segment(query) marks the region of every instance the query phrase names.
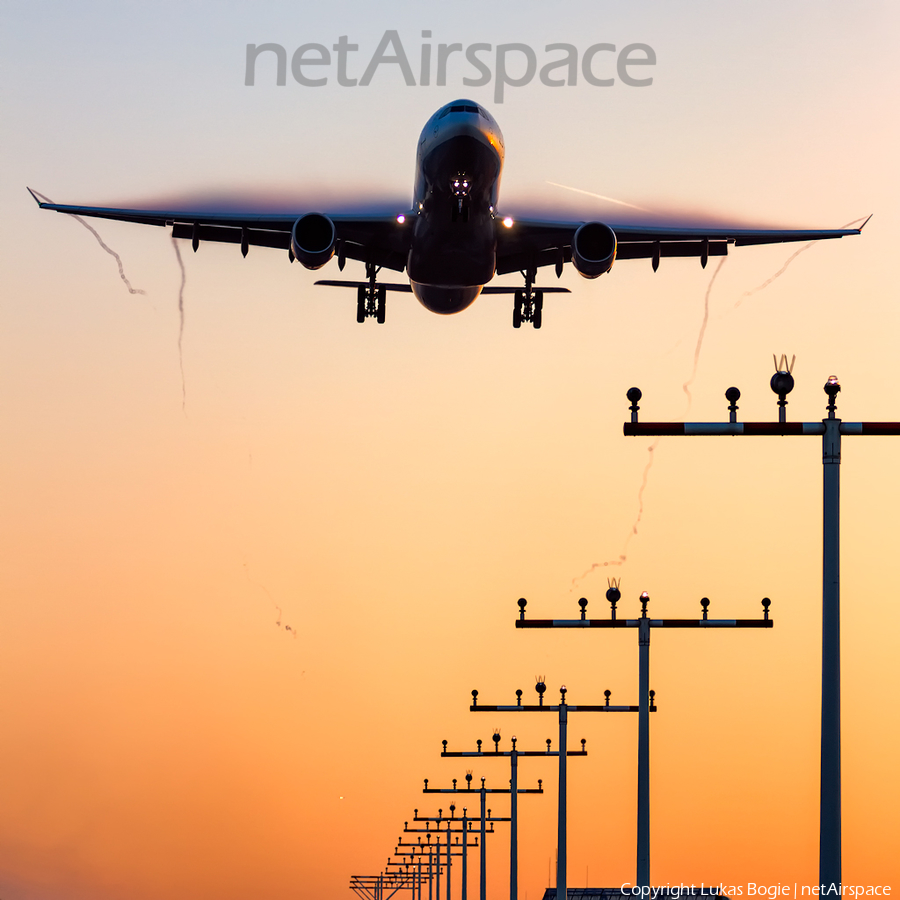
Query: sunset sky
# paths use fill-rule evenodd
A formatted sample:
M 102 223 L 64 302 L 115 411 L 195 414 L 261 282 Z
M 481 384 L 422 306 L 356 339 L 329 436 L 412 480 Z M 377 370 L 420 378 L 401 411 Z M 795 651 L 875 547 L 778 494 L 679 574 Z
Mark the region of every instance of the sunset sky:
M 620 614 L 635 615 L 644 589 L 654 616 L 695 617 L 705 595 L 718 617 L 760 617 L 762 597 L 771 597 L 775 629 L 652 634 L 652 881 L 736 885 L 817 882 L 821 609 L 821 446 L 817 438 L 703 439 L 625 439 L 626 389 L 640 386 L 644 420 L 725 420 L 725 388 L 739 386 L 742 420 L 776 419 L 772 354 L 797 355 L 788 418 L 821 420 L 828 375 L 840 377 L 839 414 L 846 420 L 899 420 L 897 247 L 900 240 L 898 6 L 884 2 L 508 2 L 28 2 L 8 0 L 0 7 L 3 137 L 0 147 L 2 542 L 0 580 L 0 894 L 2 900 L 347 899 L 350 875 L 378 873 L 415 808 L 431 815 L 450 801 L 421 795 L 423 777 L 444 786 L 467 771 L 505 785 L 505 763 L 440 759 L 441 742 L 467 750 L 497 729 L 527 750 L 557 737 L 554 716 L 471 715 L 470 690 L 486 703 L 512 702 L 541 675 L 573 703 L 637 703 L 637 633 L 516 631 L 517 598 L 537 617 L 576 617 L 581 595 L 594 616 L 608 615 L 607 577 L 622 577 Z M 310 273 L 275 250 L 179 242 L 184 268 L 183 390 L 179 351 L 179 262 L 166 229 L 94 220 L 138 294 L 129 294 L 113 259 L 76 220 L 36 208 L 26 184 L 63 204 L 150 204 L 193 195 L 277 198 L 303 212 L 373 203 L 409 207 L 418 133 L 435 108 L 466 96 L 495 115 L 507 144 L 500 209 L 513 215 L 541 210 L 612 222 L 636 212 L 592 193 L 671 217 L 789 227 L 837 227 L 874 213 L 862 236 L 812 245 L 760 291 L 802 245 L 736 248 L 725 262 L 622 260 L 595 282 L 567 269 L 559 283 L 573 293 L 545 300 L 543 329 L 512 329 L 510 297 L 485 296 L 459 316 L 434 316 L 407 295 L 388 295 L 387 324 L 356 323 L 353 293 L 312 286 L 338 266 Z M 900 805 L 896 575 L 900 438 L 845 438 L 842 493 L 843 882 L 900 887 L 896 816 Z M 647 43 L 658 57 L 649 87 L 543 86 L 465 87 L 471 67 L 450 66 L 446 86 L 406 86 L 396 65 L 378 70 L 370 85 L 306 87 L 261 64 L 254 87 L 244 85 L 246 44 L 357 43 L 356 78 L 386 30 L 396 29 L 417 69 L 423 30 L 437 43 L 527 43 L 545 63 L 547 44 Z M 637 717 L 572 715 L 569 733 L 590 755 L 570 762 L 569 885 L 615 886 L 635 878 Z M 520 801 L 520 900 L 541 898 L 556 847 L 556 763 L 523 760 L 519 780 L 547 793 Z M 487 850 L 491 896 L 507 892 L 508 828 L 500 825 Z M 708 291 L 708 323 L 692 375 Z

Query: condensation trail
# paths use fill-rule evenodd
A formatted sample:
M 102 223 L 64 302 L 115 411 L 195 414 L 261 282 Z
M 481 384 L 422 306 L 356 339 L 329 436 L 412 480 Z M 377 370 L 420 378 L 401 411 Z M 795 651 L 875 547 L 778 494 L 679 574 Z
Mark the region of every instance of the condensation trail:
M 122 280 L 131 294 L 145 295 L 146 291 L 139 289 L 133 287 L 130 281 L 125 274 L 123 263 L 119 254 L 107 245 L 96 230 L 86 221 L 81 216 L 71 213 L 66 214 L 89 230 L 104 250 L 115 258 L 118 268 L 119 275 Z M 45 202 L 53 204 L 53 200 L 34 190 L 35 195 Z
M 745 291 L 731 309 L 739 308 L 745 299 L 761 291 L 767 287 L 784 273 L 789 266 L 799 255 L 812 247 L 817 241 L 811 241 L 802 246 L 787 259 L 780 269 L 762 283 L 749 291 Z M 864 221 L 861 217 L 841 226 L 842 229 L 849 228 L 857 222 Z
M 632 537 L 638 533 L 638 527 L 641 521 L 643 513 L 643 495 L 648 482 L 649 472 L 655 459 L 654 452 L 659 442 L 659 437 L 648 447 L 648 459 L 643 472 L 642 481 L 637 495 L 638 505 L 638 511 L 632 527 L 625 540 L 621 553 L 617 559 L 592 564 L 590 568 L 580 575 L 572 579 L 571 590 L 581 581 L 598 568 L 621 566 L 627 561 L 627 550 Z
M 252 579 L 249 574 L 249 568 L 247 562 L 244 562 L 245 576 L 250 584 L 264 592 L 276 610 L 278 615 L 275 624 L 280 629 L 282 628 L 291 634 L 296 639 L 298 635 L 297 630 L 288 624 L 282 624 L 282 608 L 275 603 L 274 599 L 268 589 L 262 584 Z
M 643 495 L 649 479 L 649 473 L 655 459 L 655 451 L 659 442 L 659 437 L 648 447 L 648 459 L 643 472 L 642 481 L 637 495 L 638 509 L 636 517 L 623 545 L 622 551 L 617 559 L 595 563 L 581 575 L 572 579 L 571 591 L 582 580 L 598 568 L 618 566 L 622 566 L 627 560 L 627 552 L 630 541 L 638 532 L 638 527 L 641 522 L 644 508 L 643 503 Z M 683 385 L 683 389 L 688 398 L 688 410 L 692 400 L 689 388 L 696 375 L 700 355 L 709 318 L 709 301 L 714 282 L 727 258 L 723 256 L 713 273 L 706 290 L 704 300 L 704 312 L 695 350 L 692 374 Z
M 701 351 L 709 318 L 709 303 L 712 287 L 722 267 L 727 260 L 727 256 L 723 256 L 713 274 L 707 287 L 704 300 L 704 313 L 695 349 L 693 367 L 691 374 L 687 381 L 683 384 L 682 388 L 688 399 L 688 408 L 689 410 L 692 402 L 692 396 L 689 388 L 693 381 L 696 375 Z
M 641 522 L 643 511 L 643 494 L 648 482 L 649 472 L 655 459 L 654 452 L 659 442 L 659 437 L 648 447 L 648 460 L 645 466 L 642 478 L 642 482 L 638 494 L 638 513 L 631 530 L 626 539 L 621 558 L 626 559 L 625 552 L 631 538 L 638 533 L 638 526 Z
M 179 325 L 178 345 L 179 361 L 182 385 L 182 408 L 184 413 L 186 402 L 186 387 L 183 360 L 182 342 L 184 327 L 184 307 L 183 298 L 186 281 L 186 271 L 177 241 L 173 236 L 171 240 L 177 259 L 181 274 L 181 280 L 178 297 Z
M 738 301 L 733 305 L 732 309 L 738 308 L 745 299 L 761 291 L 767 287 L 784 273 L 791 263 L 802 253 L 809 249 L 817 242 L 813 241 L 805 244 L 788 258 L 779 270 L 761 284 L 750 290 L 743 293 Z
M 548 180 L 546 183 L 563 189 L 593 197 L 615 204 L 642 211 L 650 211 L 643 207 L 593 192 L 557 183 Z

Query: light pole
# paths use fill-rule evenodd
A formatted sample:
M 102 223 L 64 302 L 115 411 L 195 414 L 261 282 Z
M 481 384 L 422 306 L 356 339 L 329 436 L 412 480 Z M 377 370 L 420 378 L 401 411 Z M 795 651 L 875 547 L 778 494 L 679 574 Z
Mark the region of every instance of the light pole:
M 510 762 L 511 813 L 510 852 L 510 900 L 517 900 L 518 852 L 517 813 L 517 774 L 519 757 L 551 757 L 560 755 L 557 751 L 551 751 L 551 740 L 547 739 L 547 749 L 538 751 L 525 751 L 517 749 L 517 738 L 512 736 L 512 749 L 508 751 L 499 751 L 500 734 L 496 731 L 492 737 L 495 751 L 486 753 L 482 752 L 482 740 L 477 740 L 477 751 L 447 751 L 447 740 L 442 741 L 443 749 L 441 757 L 458 757 L 509 758 Z M 587 752 L 584 747 L 586 741 L 582 738 L 582 751 L 566 751 L 566 756 L 586 756 Z
M 464 808 L 464 818 L 468 824 L 467 832 L 471 834 L 471 826 L 476 823 L 480 825 L 481 845 L 481 869 L 485 871 L 486 853 L 486 835 L 494 833 L 494 823 L 511 821 L 506 817 L 493 817 L 489 808 L 485 818 L 484 813 L 484 804 L 482 804 L 482 816 L 478 818 L 468 817 Z M 430 823 L 445 821 L 442 816 L 442 809 L 438 809 L 438 817 L 419 817 L 417 808 L 414 812 L 414 821 L 427 823 L 425 829 L 412 829 L 408 827 L 408 823 L 404 823 L 404 832 L 424 832 L 428 841 L 430 842 L 430 834 L 435 833 L 430 830 Z M 466 858 L 464 854 L 463 895 L 467 897 L 467 872 L 465 868 Z M 467 779 L 471 779 L 471 773 L 467 773 Z M 486 823 L 490 823 L 490 829 L 486 828 Z M 451 804 L 451 816 L 454 808 Z M 476 847 L 479 840 L 476 836 Z
M 564 685 L 560 689 L 560 703 L 555 706 L 544 706 L 544 695 L 547 685 L 540 679 L 535 686 L 539 699 L 538 705 L 522 705 L 522 690 L 516 690 L 517 705 L 478 705 L 478 690 L 472 690 L 473 701 L 469 711 L 478 712 L 557 712 L 559 720 L 559 753 L 558 827 L 557 894 L 557 900 L 566 900 L 567 863 L 566 856 L 567 826 L 566 794 L 567 758 L 567 722 L 569 712 L 638 712 L 638 706 L 611 706 L 609 700 L 611 692 L 605 691 L 606 701 L 605 705 L 569 705 L 566 700 L 567 689 Z
M 398 846 L 395 850 L 395 856 L 399 847 L 408 847 L 413 848 L 408 852 L 401 855 L 408 856 L 418 863 L 418 888 L 419 900 L 422 900 L 421 858 L 427 855 L 427 864 L 426 877 L 428 881 L 428 900 L 433 900 L 432 893 L 434 876 L 433 851 L 436 845 L 430 844 L 430 834 L 428 844 L 422 845 L 420 839 L 418 844 L 405 844 L 398 837 Z M 438 864 L 440 859 L 439 844 L 438 845 Z M 438 881 L 438 895 L 439 893 L 439 879 Z M 418 854 L 415 852 L 418 847 Z
M 423 846 L 420 836 L 416 844 L 404 844 L 400 837 L 398 846 L 419 847 L 422 854 L 427 850 L 429 857 L 429 867 L 432 847 L 437 850 L 438 863 L 440 863 L 441 834 L 447 834 L 448 898 L 449 896 L 449 874 L 451 847 L 455 846 L 460 851 L 451 855 L 462 856 L 462 900 L 467 900 L 467 864 L 468 840 L 473 823 L 480 821 L 467 816 L 467 808 L 463 808 L 463 816 L 459 819 L 455 818 L 455 805 L 450 805 L 451 818 L 442 817 L 443 809 L 438 810 L 438 817 L 419 817 L 416 808 L 414 821 L 426 821 L 426 829 L 409 828 L 409 823 L 404 821 L 404 833 L 425 833 L 427 842 Z M 451 844 L 450 839 L 451 834 L 456 834 L 456 844 Z M 433 832 L 430 828 L 430 822 L 437 822 L 437 827 Z M 430 844 L 432 834 L 436 837 L 435 845 Z M 446 829 L 441 831 L 441 823 L 447 823 Z M 458 837 L 461 832 L 463 840 L 460 846 Z M 478 847 L 478 838 L 476 837 L 474 846 Z M 440 884 L 438 879 L 438 899 L 440 891 Z M 429 900 L 431 900 L 431 894 L 429 889 Z M 453 828 L 456 823 L 459 828 Z
M 466 772 L 466 777 L 467 788 L 459 788 L 457 779 L 452 780 L 453 788 L 428 788 L 428 779 L 423 780 L 425 785 L 423 793 L 453 793 L 480 794 L 481 817 L 480 896 L 480 900 L 486 900 L 486 846 L 485 833 L 486 821 L 501 821 L 496 818 L 490 819 L 489 812 L 486 817 L 486 794 L 512 794 L 511 788 L 487 788 L 483 776 L 481 780 L 481 788 L 471 788 L 472 772 Z M 517 788 L 516 794 L 543 794 L 542 780 L 538 779 L 538 788 L 534 789 Z
M 352 876 L 349 887 L 363 900 L 388 900 L 398 891 L 410 887 L 410 873 L 390 872 L 386 870 L 378 875 L 360 876 Z M 388 858 L 388 866 L 392 865 Z
M 417 843 L 403 843 L 402 838 L 398 838 L 398 843 L 393 854 L 402 858 L 408 858 L 418 864 L 419 896 L 421 900 L 421 859 L 427 855 L 429 868 L 432 863 L 432 847 L 437 851 L 438 863 L 438 872 L 440 867 L 441 845 L 439 839 L 434 845 Z M 459 844 L 459 836 L 456 837 L 456 843 L 451 842 L 449 830 L 445 844 L 447 864 L 449 868 L 451 856 L 462 857 L 464 878 L 466 866 L 465 861 L 467 850 L 465 839 L 462 845 Z M 448 877 L 447 895 L 449 900 L 449 894 L 450 886 Z M 439 900 L 440 887 L 438 882 L 438 888 L 437 892 Z M 463 889 L 463 899 L 467 895 Z M 429 897 L 431 897 L 431 891 L 429 886 Z M 399 848 L 410 848 L 403 851 Z
M 795 386 L 791 368 L 783 355 L 769 386 L 778 397 L 779 422 L 737 422 L 737 403 L 741 391 L 731 386 L 724 395 L 729 402 L 729 423 L 638 423 L 640 390 L 634 386 L 627 392 L 632 420 L 624 425 L 625 436 L 650 435 L 694 436 L 727 435 L 821 436 L 823 473 L 823 581 L 822 679 L 819 882 L 823 890 L 841 894 L 841 758 L 840 653 L 840 472 L 842 435 L 900 435 L 900 422 L 844 422 L 836 416 L 836 398 L 841 389 L 837 376 L 830 376 L 824 386 L 828 401 L 825 418 L 819 422 L 786 422 L 787 396 Z
M 411 900 L 416 900 L 417 888 L 417 875 L 418 877 L 418 892 L 421 896 L 421 872 L 411 867 L 413 863 L 412 857 L 401 856 L 399 861 L 392 861 L 389 856 L 386 864 L 385 875 L 397 875 L 402 880 L 397 882 L 392 893 L 405 889 L 409 889 L 411 893 Z M 394 856 L 399 856 L 395 851 Z
M 404 845 L 401 841 L 397 846 L 416 846 L 420 847 L 418 855 L 420 857 L 427 855 L 426 881 L 428 881 L 428 900 L 433 900 L 434 867 L 433 854 L 434 846 L 430 842 L 430 836 L 429 834 L 428 844 L 422 845 L 420 837 L 418 845 Z M 419 900 L 422 900 L 421 879 L 420 876 Z M 412 856 L 416 855 L 415 850 L 412 850 Z
M 617 619 L 616 606 L 622 595 L 617 586 L 611 586 L 606 595 L 611 605 L 611 619 L 587 619 L 586 612 L 588 601 L 582 597 L 578 602 L 581 612 L 580 619 L 526 619 L 525 612 L 528 600 L 519 599 L 519 618 L 516 622 L 516 628 L 634 628 L 638 629 L 639 657 L 639 706 L 630 708 L 639 712 L 638 730 L 637 867 L 636 886 L 650 887 L 650 794 L 649 761 L 650 756 L 649 715 L 655 708 L 654 702 L 655 692 L 649 689 L 650 651 L 650 634 L 653 627 L 674 628 L 717 628 L 772 627 L 773 621 L 769 619 L 768 609 L 770 602 L 767 597 L 763 600 L 764 618 L 759 620 L 726 620 L 710 619 L 708 615 L 709 599 L 701 599 L 702 615 L 701 619 L 650 619 L 647 613 L 649 594 L 643 592 L 640 598 L 642 606 L 641 617 L 637 619 Z

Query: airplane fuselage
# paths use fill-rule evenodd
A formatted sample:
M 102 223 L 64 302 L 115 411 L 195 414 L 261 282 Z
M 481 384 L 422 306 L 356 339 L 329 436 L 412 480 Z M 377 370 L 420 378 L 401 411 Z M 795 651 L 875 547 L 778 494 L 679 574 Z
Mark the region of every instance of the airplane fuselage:
M 418 144 L 413 205 L 414 220 L 407 269 L 413 293 L 424 306 L 433 312 L 447 314 L 458 312 L 471 304 L 494 274 L 496 258 L 496 210 L 504 152 L 502 134 L 493 117 L 479 105 L 467 100 L 460 100 L 442 107 L 426 123 Z

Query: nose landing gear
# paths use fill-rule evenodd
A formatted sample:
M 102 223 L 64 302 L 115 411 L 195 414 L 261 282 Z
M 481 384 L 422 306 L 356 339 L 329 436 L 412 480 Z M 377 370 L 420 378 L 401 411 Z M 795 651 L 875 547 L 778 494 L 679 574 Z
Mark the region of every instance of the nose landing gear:
M 469 206 L 468 199 L 463 197 L 454 198 L 451 209 L 451 221 L 455 222 L 460 220 L 465 223 L 469 221 Z
M 453 197 L 451 211 L 451 219 L 454 223 L 460 219 L 464 222 L 468 222 L 469 216 L 469 197 L 471 186 L 470 179 L 464 173 L 460 173 L 450 180 L 450 190 Z

